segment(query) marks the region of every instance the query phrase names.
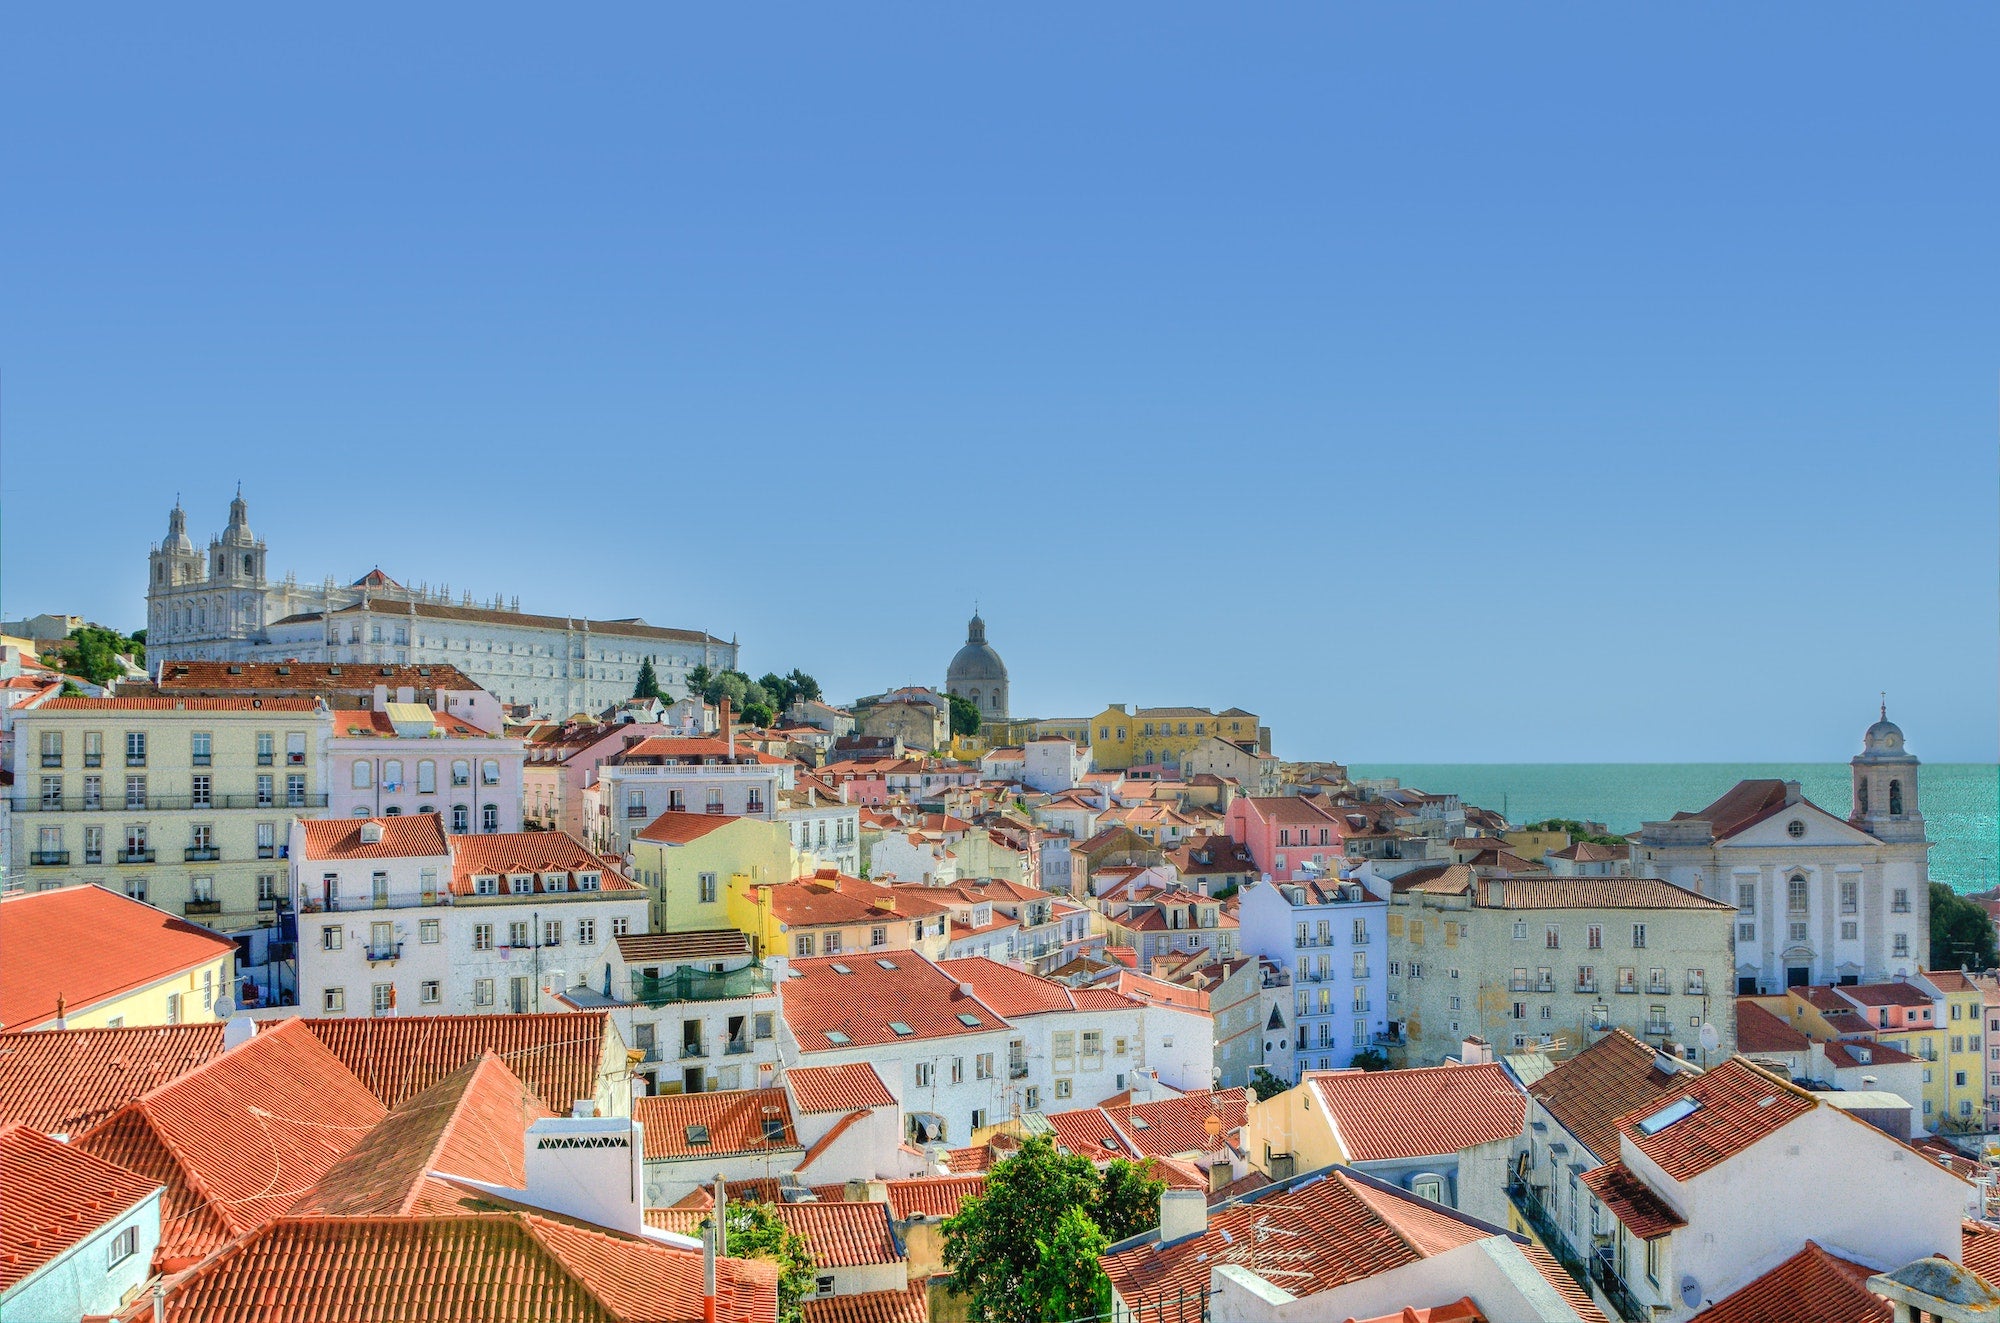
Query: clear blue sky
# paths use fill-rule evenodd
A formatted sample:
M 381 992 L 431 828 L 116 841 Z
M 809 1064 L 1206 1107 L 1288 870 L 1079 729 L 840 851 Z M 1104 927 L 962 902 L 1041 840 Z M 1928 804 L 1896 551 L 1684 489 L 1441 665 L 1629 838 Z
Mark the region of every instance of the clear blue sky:
M 1250 706 L 1273 721 L 1281 754 L 1369 761 L 1845 759 L 1882 689 L 1925 758 L 1992 760 L 1996 742 L 1996 368 L 2000 366 L 2000 103 L 1994 6 L 1146 6 L 490 7 L 19 7 L 0 20 L 0 352 L 6 615 L 67 609 L 131 628 L 142 624 L 144 557 L 181 489 L 198 539 L 220 528 L 239 477 L 276 570 L 441 580 L 552 612 L 627 615 L 741 635 L 748 669 L 806 667 L 837 697 L 940 676 L 976 596 L 1013 674 L 1016 710 L 1071 715 L 1114 701 Z

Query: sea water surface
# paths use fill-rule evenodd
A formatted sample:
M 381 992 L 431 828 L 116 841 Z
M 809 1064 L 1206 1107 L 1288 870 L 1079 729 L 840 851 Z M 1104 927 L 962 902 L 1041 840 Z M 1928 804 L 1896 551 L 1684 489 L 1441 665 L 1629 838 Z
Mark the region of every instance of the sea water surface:
M 1843 818 L 1851 801 L 1850 767 L 1842 764 L 1354 764 L 1348 769 L 1351 778 L 1395 777 L 1407 786 L 1434 792 L 1457 792 L 1465 802 L 1500 811 L 1512 822 L 1525 823 L 1555 816 L 1603 823 L 1614 833 L 1631 832 L 1643 822 L 1704 808 L 1741 779 L 1752 778 L 1798 780 L 1807 799 Z M 1932 843 L 1931 877 L 1963 893 L 2000 885 L 2000 765 L 1928 763 L 1919 768 L 1920 805 Z

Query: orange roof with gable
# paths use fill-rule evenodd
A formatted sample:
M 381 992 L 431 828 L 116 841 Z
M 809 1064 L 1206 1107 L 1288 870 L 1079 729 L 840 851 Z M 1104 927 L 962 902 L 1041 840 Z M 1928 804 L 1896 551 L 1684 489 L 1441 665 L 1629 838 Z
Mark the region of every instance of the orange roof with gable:
M 1820 1104 L 1809 1093 L 1758 1068 L 1741 1057 L 1730 1058 L 1664 1098 L 1628 1112 L 1615 1123 L 1619 1134 L 1648 1156 L 1671 1178 L 1683 1182 L 1738 1154 Z M 1647 1135 L 1641 1125 L 1678 1098 L 1692 1098 L 1699 1104 L 1693 1111 Z
M 576 874 L 597 873 L 602 892 L 627 892 L 644 890 L 620 874 L 616 863 L 592 852 L 583 842 L 562 831 L 523 832 L 461 835 L 452 838 L 453 879 L 450 887 L 454 894 L 472 894 L 478 875 L 505 876 L 516 873 L 535 873 L 535 892 L 550 890 L 550 879 L 564 875 L 555 890 L 577 891 Z
M 1868 1291 L 1865 1284 L 1876 1270 L 1832 1254 L 1810 1239 L 1799 1252 L 1758 1278 L 1694 1316 L 1690 1323 L 1890 1323 L 1894 1312 L 1888 1301 Z
M 313 862 L 368 858 L 442 857 L 452 852 L 440 814 L 422 813 L 370 819 L 352 818 L 306 819 L 303 824 L 305 842 L 300 860 Z M 364 828 L 379 829 L 379 840 L 365 840 Z
M 75 1030 L 39 1030 L 0 1034 L 0 1123 L 15 1121 L 54 1135 L 78 1135 L 133 1100 L 222 1054 L 223 1024 L 218 1021 L 204 1024 Z
M 902 1290 L 886 1290 L 806 1299 L 801 1302 L 802 1323 L 928 1323 L 930 1316 L 928 1305 L 928 1282 L 919 1280 Z
M 1350 1162 L 1449 1155 L 1470 1147 L 1521 1136 L 1525 1127 L 1527 1098 L 1499 1063 L 1486 1063 L 1371 1072 L 1359 1070 L 1309 1073 L 1306 1078 L 1331 1121 Z
M 962 1208 L 965 1200 L 984 1192 L 986 1178 L 984 1174 L 974 1174 L 903 1179 L 885 1182 L 892 1215 L 898 1220 L 905 1221 L 920 1216 L 940 1219 L 956 1215 Z
M 1006 1028 L 1005 1020 L 977 996 L 962 994 L 957 977 L 909 950 L 884 953 L 792 960 L 787 968 L 792 976 L 780 983 L 784 1018 L 801 1050 L 808 1052 L 871 1046 L 917 1038 L 945 1038 Z M 899 1033 L 891 1023 L 907 1026 L 911 1033 Z
M 781 1200 L 770 1205 L 781 1223 L 806 1240 L 815 1266 L 822 1269 L 899 1263 L 904 1260 L 891 1228 L 889 1204 L 881 1202 L 804 1201 L 787 1203 Z M 700 1227 L 710 1219 L 710 1209 L 697 1208 L 647 1209 L 644 1220 L 652 1227 L 698 1238 Z
M 1129 1091 L 1103 1103 L 1101 1108 L 1140 1155 L 1162 1157 L 1209 1151 L 1246 1123 L 1247 1090 L 1238 1087 L 1214 1091 L 1200 1090 L 1157 1101 L 1132 1104 Z M 1214 1114 L 1221 1122 L 1218 1139 L 1212 1142 L 1207 1135 L 1207 1120 Z
M 567 1115 L 575 1101 L 595 1098 L 604 1061 L 609 1014 L 598 1011 L 489 1015 L 310 1018 L 299 1021 L 333 1053 L 385 1107 L 394 1107 L 491 1051 L 556 1115 Z
M 0 1258 L 0 1294 L 56 1259 L 70 1252 L 148 1198 L 159 1184 L 116 1164 L 17 1123 L 0 1124 Z
M 796 1067 L 786 1072 L 782 1082 L 788 1085 L 799 1110 L 807 1114 L 895 1106 L 895 1101 L 874 1066 L 864 1061 L 833 1066 Z
M 634 839 L 663 844 L 678 845 L 698 840 L 728 824 L 738 821 L 741 815 L 697 813 L 666 811 L 656 817 L 635 835 Z
M 1664 1069 L 1661 1055 L 1623 1029 L 1615 1029 L 1586 1050 L 1562 1062 L 1529 1086 L 1533 1097 L 1599 1161 L 1615 1160 L 1620 1150 L 1617 1124 L 1621 1115 L 1639 1108 L 1650 1115 L 1698 1075 L 1687 1067 Z
M 0 896 L 0 1029 L 31 1029 L 54 1022 L 60 1005 L 71 1014 L 234 955 L 235 944 L 222 935 L 95 884 Z M 218 994 L 228 992 L 229 968 Z
M 800 1150 L 788 1096 L 782 1087 L 645 1096 L 634 1100 L 633 1117 L 644 1127 L 645 1157 L 649 1160 L 715 1157 L 752 1153 L 771 1153 Z M 780 1127 L 766 1139 L 767 1120 Z

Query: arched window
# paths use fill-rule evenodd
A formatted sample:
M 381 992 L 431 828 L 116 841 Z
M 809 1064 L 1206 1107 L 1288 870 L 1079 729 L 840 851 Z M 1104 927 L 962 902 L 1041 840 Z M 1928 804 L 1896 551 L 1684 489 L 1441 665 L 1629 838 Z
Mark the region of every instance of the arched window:
M 1892 816 L 1904 814 L 1904 809 L 1903 795 L 1900 781 L 1892 779 L 1889 784 L 1889 811 Z
M 482 784 L 488 786 L 498 785 L 500 780 L 499 767 L 497 760 L 482 760 L 481 769 Z
M 450 830 L 455 834 L 465 834 L 469 829 L 469 807 L 463 804 L 451 806 L 451 825 Z
M 981 697 L 981 692 L 979 688 L 973 687 L 969 692 L 968 696 L 971 702 L 976 706 L 980 705 Z
M 996 691 L 990 695 L 989 707 L 996 712 L 1000 709 L 1000 694 Z
M 352 784 L 354 789 L 369 789 L 372 783 L 372 765 L 367 759 L 359 759 L 353 764 L 352 773 Z
M 247 553 L 242 557 L 243 565 L 243 571 L 247 574 L 252 572 L 253 562 L 252 556 Z
M 1865 815 L 1870 811 L 1869 783 L 1864 780 L 1858 783 L 1857 790 L 1857 809 L 1859 813 Z
M 451 783 L 455 788 L 470 785 L 471 769 L 469 760 L 460 759 L 452 761 L 451 768 Z

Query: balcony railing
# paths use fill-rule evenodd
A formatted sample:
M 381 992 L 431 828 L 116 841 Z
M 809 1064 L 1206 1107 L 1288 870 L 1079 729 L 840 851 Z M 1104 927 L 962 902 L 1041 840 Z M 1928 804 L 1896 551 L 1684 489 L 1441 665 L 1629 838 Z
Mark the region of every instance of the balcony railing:
M 68 864 L 71 856 L 68 850 L 38 850 L 30 853 L 30 864 L 38 866 L 64 866 Z
M 1620 995 L 1636 995 L 1639 989 L 1636 983 L 1620 983 L 1616 988 L 1616 993 Z
M 370 944 L 365 953 L 367 961 L 371 964 L 395 961 L 399 959 L 404 945 L 400 940 L 382 944 Z
M 118 864 L 153 864 L 156 859 L 156 851 L 149 849 L 126 849 L 118 851 L 117 860 Z
M 1372 941 L 1371 936 L 1367 931 L 1362 931 L 1354 934 L 1351 939 L 1352 945 L 1368 945 Z
M 670 973 L 652 979 L 637 971 L 631 973 L 631 995 L 634 1002 L 650 1006 L 681 1002 L 713 1001 L 752 996 L 772 992 L 773 984 L 763 971 L 754 967 L 718 973 L 682 966 Z
M 1695 996 L 1706 995 L 1705 981 L 1698 979 L 1691 978 L 1686 981 L 1685 989 L 1686 995 Z
M 40 766 L 44 768 L 61 768 L 64 763 L 63 754 L 59 753 L 44 753 L 40 755 Z
M 628 819 L 645 819 L 648 815 L 648 809 L 643 805 L 628 805 L 626 815 Z
M 87 768 L 96 768 L 103 766 L 103 757 L 101 753 L 90 753 L 86 752 L 83 758 L 83 765 Z
M 732 1039 L 727 1042 L 724 1049 L 725 1055 L 741 1055 L 749 1053 L 754 1045 L 748 1038 L 743 1039 Z
M 222 908 L 220 901 L 212 899 L 192 899 L 184 902 L 183 909 L 185 915 L 216 915 L 220 913 Z
M 704 1058 L 707 1054 L 705 1043 L 698 1041 L 694 1042 L 683 1042 L 680 1049 L 680 1059 L 687 1060 Z
M 219 847 L 211 846 L 189 846 L 184 851 L 184 862 L 211 862 L 220 860 L 221 854 Z
M 1536 1234 L 1561 1265 L 1580 1286 L 1587 1286 L 1588 1268 L 1561 1230 L 1554 1216 L 1540 1198 L 1538 1187 L 1516 1179 L 1506 1187 L 1510 1199 Z
M 1598 992 L 1598 983 L 1594 978 L 1586 980 L 1580 979 L 1575 985 L 1575 992 L 1593 994 Z
M 1665 981 L 1660 982 L 1648 982 L 1645 989 L 1649 995 L 1670 995 L 1672 986 Z
M 1530 990 L 1530 982 L 1526 977 L 1510 979 L 1509 990 L 1518 993 L 1524 993 Z
M 706 804 L 706 813 L 713 815 L 721 815 L 725 813 L 725 805 L 718 803 Z
M 129 768 L 143 768 L 148 764 L 145 754 L 126 754 L 125 765 Z
M 103 851 L 99 849 L 85 849 L 84 854 L 84 863 L 101 865 L 103 861 Z
M 46 797 L 35 795 L 17 795 L 9 798 L 9 807 L 16 812 L 164 812 L 194 809 L 219 809 L 324 808 L 328 806 L 328 794 L 286 793 L 280 794 L 211 794 L 206 796 L 149 794 L 143 798 L 131 797 L 114 798 L 101 795 Z
M 1647 1323 L 1653 1317 L 1652 1312 L 1643 1305 L 1615 1270 L 1611 1250 L 1600 1248 L 1593 1254 L 1589 1267 L 1589 1277 L 1612 1306 L 1617 1315 L 1628 1323 Z
M 1029 1073 L 1027 1063 L 1009 1063 L 1008 1073 L 1009 1079 L 1025 1079 Z
M 1646 1024 L 1643 1029 L 1643 1034 L 1647 1036 L 1658 1036 L 1663 1037 L 1671 1033 L 1672 1027 L 1668 1022 L 1654 1021 Z
M 1545 979 L 1537 982 L 1535 986 L 1535 991 L 1542 993 L 1553 993 L 1555 985 L 1552 980 Z

